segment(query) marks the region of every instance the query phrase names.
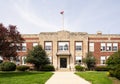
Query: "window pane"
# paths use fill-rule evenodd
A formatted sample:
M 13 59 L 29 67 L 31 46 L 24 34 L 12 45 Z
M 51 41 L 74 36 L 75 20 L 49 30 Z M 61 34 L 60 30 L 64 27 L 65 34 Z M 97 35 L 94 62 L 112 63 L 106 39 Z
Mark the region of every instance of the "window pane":
M 58 45 L 58 50 L 63 51 L 68 51 L 69 49 L 69 42 L 59 42 Z
M 100 61 L 101 59 L 101 64 L 105 64 L 106 63 L 106 59 L 105 56 L 101 56 Z
M 105 43 L 101 43 L 101 51 L 106 51 L 106 47 Z
M 26 43 L 22 43 L 22 51 L 26 51 L 27 50 L 26 45 Z
M 89 51 L 93 52 L 94 50 L 94 43 L 89 43 Z
M 22 65 L 25 65 L 26 63 L 26 56 L 22 56 Z
M 107 43 L 107 51 L 112 51 L 112 43 Z
M 37 46 L 39 44 L 37 43 L 33 43 L 33 47 Z
M 52 50 L 52 42 L 45 42 L 45 50 L 48 51 Z
M 118 43 L 113 43 L 113 51 L 118 51 Z
M 16 44 L 17 48 L 17 52 L 20 51 L 21 51 L 21 44 L 16 43 L 18 44 Z
M 16 56 L 16 65 L 20 65 L 20 56 Z
M 10 57 L 10 62 L 13 62 L 14 61 L 14 57 Z
M 0 60 L 3 60 L 3 58 L 4 57 L 0 56 Z
M 50 64 L 52 64 L 52 56 L 48 56 L 49 61 L 50 59 Z
M 76 42 L 75 45 L 75 50 L 80 51 L 78 50 L 82 50 L 82 42 Z
M 76 64 L 81 64 L 82 62 L 82 56 L 76 56 Z

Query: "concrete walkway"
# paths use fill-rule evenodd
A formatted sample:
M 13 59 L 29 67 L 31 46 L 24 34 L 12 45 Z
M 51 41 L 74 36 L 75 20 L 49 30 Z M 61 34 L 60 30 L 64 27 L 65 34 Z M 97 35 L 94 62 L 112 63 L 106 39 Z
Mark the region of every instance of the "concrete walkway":
M 54 75 L 44 84 L 91 84 L 91 83 L 78 76 L 73 73 L 75 72 L 54 72 Z

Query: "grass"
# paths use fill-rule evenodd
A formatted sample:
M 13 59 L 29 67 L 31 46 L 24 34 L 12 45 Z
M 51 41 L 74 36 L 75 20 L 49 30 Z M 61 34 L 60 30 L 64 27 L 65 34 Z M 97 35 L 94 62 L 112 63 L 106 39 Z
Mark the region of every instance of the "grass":
M 88 71 L 86 72 L 78 72 L 74 73 L 84 78 L 89 81 L 93 84 L 114 84 L 112 80 L 108 77 L 106 73 L 108 72 L 102 72 L 92 71 Z M 118 84 L 120 84 L 119 82 Z
M 0 84 L 45 84 L 46 81 L 51 77 L 53 73 L 49 72 L 0 72 Z

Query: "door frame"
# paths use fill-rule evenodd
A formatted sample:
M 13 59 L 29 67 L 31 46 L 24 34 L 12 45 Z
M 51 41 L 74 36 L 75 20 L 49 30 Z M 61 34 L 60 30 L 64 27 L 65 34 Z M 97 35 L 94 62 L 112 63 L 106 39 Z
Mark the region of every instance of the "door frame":
M 67 57 L 64 57 L 60 58 L 60 68 L 67 68 L 67 64 L 68 66 L 67 61 Z M 62 63 L 61 64 L 61 62 L 62 62 Z M 63 62 L 64 62 L 64 63 L 63 64 Z

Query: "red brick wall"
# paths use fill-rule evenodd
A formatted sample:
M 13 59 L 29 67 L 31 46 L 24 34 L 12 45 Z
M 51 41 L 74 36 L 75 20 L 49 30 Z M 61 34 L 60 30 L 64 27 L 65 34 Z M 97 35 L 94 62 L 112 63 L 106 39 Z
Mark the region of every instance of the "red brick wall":
M 100 64 L 100 57 L 103 56 L 109 56 L 113 54 L 115 52 L 111 51 L 103 51 L 99 50 L 101 49 L 101 42 L 94 42 L 94 50 L 93 54 L 97 60 L 97 63 Z M 118 44 L 118 48 L 120 51 L 120 41 Z M 115 43 L 114 41 L 113 43 Z M 106 41 L 106 43 L 107 43 L 107 42 Z
M 108 40 L 108 38 L 89 38 L 89 40 Z
M 23 38 L 26 40 L 39 40 L 39 38 Z
M 109 40 L 120 40 L 120 38 L 112 38 Z

